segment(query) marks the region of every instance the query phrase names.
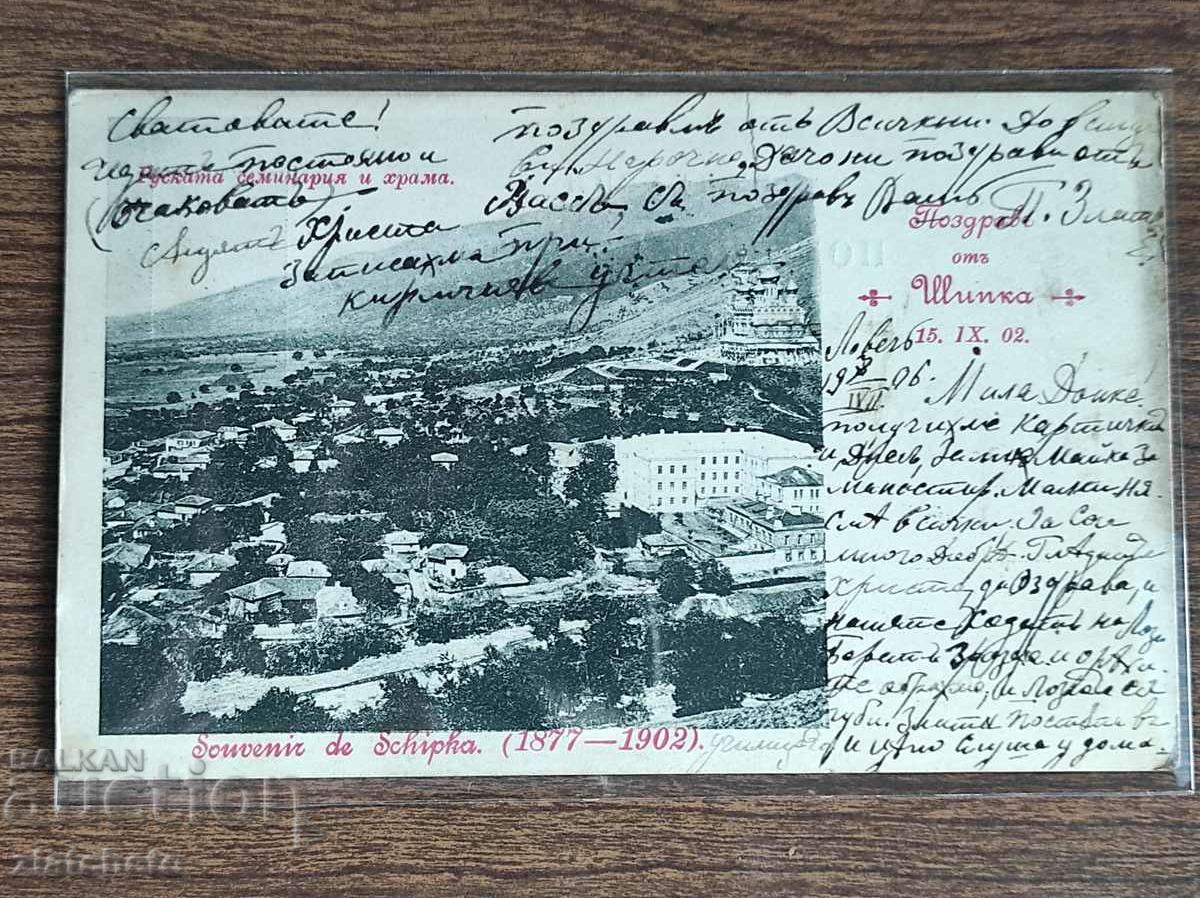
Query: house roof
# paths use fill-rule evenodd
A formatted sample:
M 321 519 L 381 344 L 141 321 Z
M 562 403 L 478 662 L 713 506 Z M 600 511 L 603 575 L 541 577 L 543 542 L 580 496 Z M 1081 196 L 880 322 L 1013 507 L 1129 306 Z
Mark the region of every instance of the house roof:
M 169 435 L 166 439 L 206 439 L 216 435 L 214 432 L 206 430 L 182 430 Z
M 377 559 L 365 559 L 360 562 L 362 569 L 368 572 L 386 574 L 407 572 L 409 565 L 407 562 L 397 559 L 375 558 Z M 407 577 L 407 573 L 403 573 L 403 576 Z
M 382 521 L 386 516 L 385 512 L 360 511 L 341 514 L 337 514 L 326 512 L 318 512 L 310 515 L 308 519 L 316 523 L 339 524 L 354 520 Z
M 439 561 L 464 558 L 469 553 L 469 548 L 465 545 L 445 543 L 438 543 L 429 547 L 427 551 L 427 557 L 432 560 Z
M 270 508 L 276 498 L 280 498 L 281 494 L 277 493 L 267 493 L 262 495 L 234 503 L 228 503 L 223 507 L 248 507 L 255 504 Z
M 198 590 L 151 586 L 134 589 L 127 597 L 125 604 L 141 607 L 147 606 L 178 605 L 192 605 L 202 598 L 203 593 Z
M 284 540 L 286 536 L 284 522 L 280 521 L 272 521 L 264 523 L 260 527 L 261 538 L 273 541 L 280 540 Z
M 684 545 L 683 541 L 679 538 L 667 533 L 659 533 L 643 534 L 639 539 L 644 545 L 652 547 L 674 547 Z
M 331 402 L 331 407 L 338 408 L 353 408 L 357 404 L 352 401 L 341 399 Z
M 561 382 L 575 384 L 594 385 L 612 382 L 617 379 L 609 371 L 597 369 L 590 366 L 582 366 L 571 371 L 561 378 Z
M 127 503 L 120 511 L 122 517 L 129 519 L 134 520 L 155 515 L 160 509 L 170 507 L 160 503 L 141 501 Z
M 728 507 L 739 512 L 760 524 L 772 529 L 777 529 L 823 525 L 823 519 L 819 516 L 807 513 L 793 514 L 781 508 L 752 499 L 740 499 L 729 503 Z
M 203 593 L 198 590 L 169 588 L 162 588 L 154 591 L 153 604 L 159 606 L 168 605 L 173 606 L 192 605 L 202 597 Z
M 106 546 L 102 552 L 102 561 L 113 563 L 123 567 L 131 568 L 140 566 L 146 559 L 150 552 L 150 546 L 134 542 L 119 541 Z
M 205 467 L 211 460 L 211 453 L 205 448 L 183 448 L 171 450 L 157 457 L 160 465 L 172 460 L 179 465 L 194 468 Z
M 193 636 L 201 635 L 206 625 L 220 627 L 223 622 L 221 616 L 207 611 L 191 609 L 184 609 L 173 612 L 170 619 L 172 624 L 177 628 Z
M 772 482 L 784 487 L 814 487 L 822 485 L 824 479 L 820 473 L 801 466 L 792 466 L 772 474 L 764 475 L 762 479 Z
M 237 566 L 238 562 L 233 555 L 225 553 L 202 553 L 191 562 L 185 566 L 184 570 L 189 573 L 218 573 L 230 570 Z
M 422 535 L 421 533 L 402 529 L 390 532 L 382 536 L 380 540 L 380 544 L 389 546 L 402 545 L 418 545 Z
M 232 597 L 247 600 L 256 601 L 276 595 L 281 595 L 285 590 L 276 582 L 285 578 L 263 578 L 247 584 L 226 590 L 226 594 Z
M 226 591 L 227 596 L 255 602 L 277 596 L 283 601 L 300 601 L 313 600 L 324 584 L 315 579 L 304 577 L 294 578 L 286 576 L 282 577 L 267 577 Z
M 459 461 L 459 457 L 456 454 L 447 452 L 438 452 L 440 453 L 435 453 L 430 456 L 431 461 L 436 463 L 449 462 L 455 462 Z
M 317 617 L 362 615 L 363 611 L 362 606 L 349 587 L 341 586 L 324 586 L 315 594 Z
M 264 427 L 292 429 L 291 430 L 297 429 L 292 424 L 277 418 L 271 418 L 256 423 L 251 426 L 256 429 Z
M 178 506 L 193 507 L 200 508 L 212 503 L 213 499 L 195 494 L 190 494 L 175 500 L 174 504 Z
M 101 629 L 102 641 L 106 643 L 115 643 L 127 645 L 137 645 L 146 636 L 152 632 L 166 627 L 166 623 L 160 618 L 143 610 L 127 604 L 123 604 L 114 610 L 103 623 Z
M 372 435 L 377 437 L 384 436 L 403 436 L 404 432 L 403 429 L 395 427 L 384 427 L 375 429 L 372 431 Z
M 289 563 L 286 570 L 286 577 L 318 577 L 327 580 L 331 575 L 329 568 L 322 562 L 315 560 L 296 560 Z
M 514 567 L 506 565 L 493 565 L 480 568 L 479 572 L 485 585 L 491 587 L 509 587 L 520 586 L 528 584 L 529 580 L 524 574 Z

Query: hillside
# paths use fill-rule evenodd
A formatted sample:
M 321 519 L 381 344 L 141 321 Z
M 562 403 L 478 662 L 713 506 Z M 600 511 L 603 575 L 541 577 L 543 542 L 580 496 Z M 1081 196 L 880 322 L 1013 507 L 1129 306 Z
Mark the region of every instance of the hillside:
M 621 225 L 620 235 L 586 251 L 549 247 L 541 256 L 539 271 L 554 271 L 540 295 L 437 298 L 425 303 L 405 302 L 385 329 L 386 305 L 378 304 L 339 316 L 348 290 L 391 295 L 412 285 L 425 294 L 489 282 L 500 287 L 525 276 L 538 261 L 538 249 L 506 254 L 500 250 L 519 233 L 524 241 L 548 231 L 544 224 L 534 229 L 532 216 L 478 223 L 372 252 L 338 256 L 337 264 L 385 264 L 400 254 L 448 258 L 457 251 L 459 262 L 434 265 L 432 273 L 377 273 L 280 289 L 278 277 L 264 279 L 148 314 L 110 318 L 107 337 L 113 344 L 145 340 L 266 335 L 309 339 L 322 336 L 353 339 L 372 345 L 492 344 L 540 337 L 559 338 L 582 323 L 576 311 L 594 296 L 598 267 L 608 265 L 610 282 L 600 292 L 588 330 L 594 342 L 643 343 L 659 328 L 682 332 L 693 328 L 710 329 L 722 301 L 720 282 L 771 211 L 763 205 L 723 216 L 709 203 L 706 217 L 692 214 L 682 219 L 631 211 Z M 754 246 L 753 258 L 808 242 L 812 226 L 812 209 L 806 204 L 797 208 L 769 239 Z M 558 215 L 549 225 L 560 240 L 585 237 L 577 215 Z M 790 271 L 806 294 L 812 290 L 813 265 L 807 257 Z M 706 260 L 704 273 L 683 274 L 691 260 Z M 589 218 L 586 236 L 597 242 L 606 237 Z M 489 264 L 462 259 L 478 247 Z M 636 271 L 633 285 L 621 282 L 621 274 Z

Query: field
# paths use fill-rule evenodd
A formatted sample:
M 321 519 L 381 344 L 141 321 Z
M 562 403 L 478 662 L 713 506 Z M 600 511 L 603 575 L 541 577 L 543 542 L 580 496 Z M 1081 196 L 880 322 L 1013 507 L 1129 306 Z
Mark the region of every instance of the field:
M 306 367 L 318 369 L 335 359 L 342 362 L 351 360 L 332 349 L 324 359 L 314 359 L 311 352 L 305 351 L 299 360 L 293 358 L 293 350 L 202 354 L 184 358 L 165 357 L 131 360 L 110 359 L 106 366 L 106 403 L 116 407 L 141 406 L 169 406 L 165 398 L 173 390 L 181 395 L 180 407 L 186 407 L 195 399 L 206 398 L 199 388 L 205 384 L 211 385 L 223 375 L 231 374 L 250 382 L 257 388 L 268 385 L 277 387 L 283 384 L 283 378 Z M 226 394 L 225 386 L 213 386 L 209 396 L 217 400 Z M 230 369 L 234 364 L 242 366 L 236 373 Z

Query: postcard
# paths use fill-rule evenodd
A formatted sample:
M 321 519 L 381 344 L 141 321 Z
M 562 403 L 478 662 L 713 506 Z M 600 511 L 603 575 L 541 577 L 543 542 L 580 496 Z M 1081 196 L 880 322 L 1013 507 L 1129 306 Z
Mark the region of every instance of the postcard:
M 1173 770 L 1188 756 L 1167 291 L 1163 103 L 1155 90 L 819 91 L 580 89 L 372 89 L 300 89 L 276 78 L 259 89 L 104 87 L 69 92 L 57 668 L 59 754 L 68 777 L 138 767 L 182 777 L 472 776 L 522 774 L 1052 772 Z

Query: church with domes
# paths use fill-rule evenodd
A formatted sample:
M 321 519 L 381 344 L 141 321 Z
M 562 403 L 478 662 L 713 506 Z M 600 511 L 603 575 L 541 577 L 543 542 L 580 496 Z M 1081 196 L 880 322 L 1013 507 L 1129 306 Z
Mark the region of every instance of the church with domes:
M 722 358 L 731 363 L 758 366 L 796 366 L 819 363 L 820 329 L 812 315 L 809 301 L 793 278 L 785 279 L 779 267 L 769 262 L 758 267 L 742 264 L 731 271 L 727 303 L 718 328 Z

